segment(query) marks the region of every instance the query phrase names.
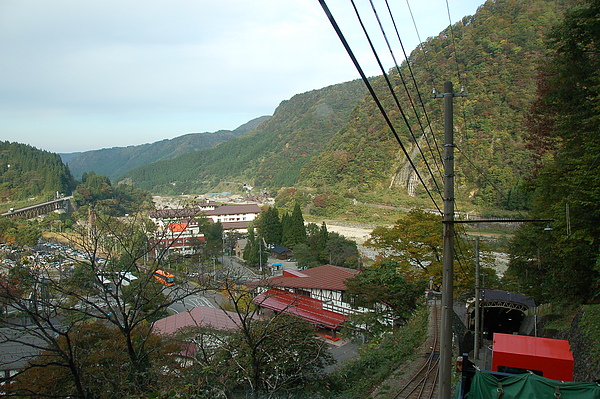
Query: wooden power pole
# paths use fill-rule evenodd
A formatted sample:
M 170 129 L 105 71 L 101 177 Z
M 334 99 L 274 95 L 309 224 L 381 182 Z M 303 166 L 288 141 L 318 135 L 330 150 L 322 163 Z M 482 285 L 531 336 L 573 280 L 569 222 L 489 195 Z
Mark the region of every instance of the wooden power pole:
M 453 312 L 453 279 L 454 257 L 454 154 L 453 109 L 453 97 L 458 96 L 466 96 L 466 93 L 454 93 L 452 82 L 444 82 L 444 93 L 439 95 L 434 94 L 434 98 L 444 98 L 444 150 L 443 154 L 444 168 L 444 175 L 443 246 L 442 307 L 440 342 L 440 355 L 438 399 L 451 399 L 451 391 L 452 362 Z

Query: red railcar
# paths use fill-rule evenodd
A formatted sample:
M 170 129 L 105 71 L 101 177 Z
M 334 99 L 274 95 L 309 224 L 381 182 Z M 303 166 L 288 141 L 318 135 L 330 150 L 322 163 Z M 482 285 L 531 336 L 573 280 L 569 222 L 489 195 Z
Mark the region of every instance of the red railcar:
M 516 374 L 522 372 L 530 371 L 546 378 L 563 381 L 573 381 L 574 359 L 568 341 L 564 340 L 536 337 L 495 333 L 493 339 L 492 371 Z

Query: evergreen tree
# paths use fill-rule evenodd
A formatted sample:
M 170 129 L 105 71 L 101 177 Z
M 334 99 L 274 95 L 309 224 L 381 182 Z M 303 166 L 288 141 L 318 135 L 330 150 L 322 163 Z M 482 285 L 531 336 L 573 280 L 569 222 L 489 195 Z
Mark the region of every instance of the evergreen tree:
M 243 253 L 243 259 L 251 265 L 261 268 L 267 263 L 268 257 L 265 246 L 261 237 L 256 235 L 252 224 L 250 224 L 248 230 L 248 237 L 246 246 Z
M 268 245 L 280 245 L 282 242 L 282 224 L 279 215 L 278 209 L 275 207 L 269 207 L 258 217 L 257 228 L 258 233 Z
M 248 228 L 248 233 L 246 246 L 244 248 L 243 255 L 243 259 L 247 262 L 252 263 L 256 263 L 254 247 L 256 246 L 256 239 L 253 225 L 251 223 Z
M 290 249 L 294 247 L 294 240 L 292 235 L 293 231 L 291 215 L 288 213 L 284 213 L 281 218 L 282 232 L 282 245 Z
M 293 245 L 300 243 L 304 243 L 307 241 L 307 237 L 306 230 L 302 213 L 299 203 L 296 203 L 293 210 L 291 217 L 290 226 L 291 232 L 290 234 Z
M 329 235 L 325 222 L 324 221 L 319 229 L 319 226 L 313 223 L 308 224 L 306 229 L 307 231 L 307 242 L 311 253 L 314 260 L 319 264 L 324 264 L 329 262 L 329 255 L 327 250 L 327 246 Z

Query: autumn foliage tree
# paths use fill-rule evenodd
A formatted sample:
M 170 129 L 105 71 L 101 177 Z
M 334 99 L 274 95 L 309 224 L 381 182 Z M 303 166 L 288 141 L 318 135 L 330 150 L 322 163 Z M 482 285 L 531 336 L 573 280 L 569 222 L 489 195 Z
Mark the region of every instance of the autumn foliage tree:
M 381 252 L 383 257 L 393 260 L 398 263 L 400 269 L 406 276 L 410 276 L 414 279 L 420 279 L 433 277 L 437 283 L 441 284 L 442 252 L 443 241 L 442 226 L 440 216 L 435 214 L 418 209 L 412 209 L 407 215 L 400 219 L 391 227 L 379 227 L 373 230 L 370 237 L 364 244 Z

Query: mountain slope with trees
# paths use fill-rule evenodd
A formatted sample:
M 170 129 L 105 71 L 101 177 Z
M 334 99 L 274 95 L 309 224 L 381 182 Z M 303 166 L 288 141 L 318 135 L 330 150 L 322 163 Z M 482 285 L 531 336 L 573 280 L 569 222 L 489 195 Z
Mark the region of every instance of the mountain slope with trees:
M 26 144 L 5 141 L 0 143 L 0 202 L 24 200 L 28 198 L 39 197 L 44 200 L 54 198 L 57 192 L 69 195 L 75 187 L 76 183 L 68 167 L 63 164 L 59 155 L 38 149 Z
M 525 146 L 524 138 L 527 134 L 524 116 L 535 95 L 536 68 L 545 52 L 544 41 L 547 30 L 561 17 L 562 1 L 541 0 L 529 1 L 504 0 L 486 2 L 476 13 L 429 39 L 411 53 L 409 61 L 388 74 L 409 123 L 405 124 L 383 78 L 374 82 L 373 87 L 388 113 L 401 140 L 429 187 L 435 191 L 428 167 L 441 187 L 441 144 L 443 140 L 443 100 L 430 97 L 432 87 L 441 90 L 445 81 L 453 81 L 457 92 L 458 75 L 469 96 L 455 99 L 454 121 L 456 145 L 457 197 L 479 206 L 512 209 L 522 208 L 524 204 L 515 193 L 520 185 L 523 174 L 532 167 L 529 150 Z M 333 187 L 363 201 L 393 196 L 400 206 L 410 196 L 421 197 L 431 204 L 402 151 L 371 97 L 362 101 L 353 112 L 349 121 L 338 133 L 327 150 L 311 161 L 302 171 L 299 186 L 320 186 L 327 191 Z M 413 112 L 402 81 L 406 82 L 414 102 L 419 103 L 418 92 L 427 114 L 419 107 Z M 411 70 L 418 85 L 418 91 L 411 82 Z M 416 150 L 415 141 L 421 145 L 422 155 Z
M 456 101 L 455 120 L 457 150 L 457 195 L 477 207 L 523 209 L 528 205 L 521 194 L 522 176 L 532 167 L 531 152 L 525 145 L 526 128 L 524 120 L 525 112 L 534 100 L 536 87 L 536 68 L 545 53 L 544 40 L 549 28 L 560 19 L 567 0 L 504 0 L 484 3 L 474 16 L 467 16 L 435 37 L 430 38 L 411 53 L 408 62 L 388 73 L 410 127 L 405 125 L 382 77 L 373 80 L 374 87 L 391 118 L 403 143 L 429 188 L 435 188 L 427 169 L 431 169 L 436 181 L 441 181 L 442 100 L 428 98 L 432 86 L 441 89 L 445 80 L 457 80 L 457 71 L 469 95 Z M 211 149 L 187 154 L 176 159 L 138 168 L 125 175 L 129 182 L 152 191 L 164 193 L 197 192 L 214 188 L 219 181 L 234 180 L 269 189 L 292 186 L 318 188 L 322 192 L 334 189 L 345 196 L 363 201 L 394 202 L 399 206 L 415 198 L 423 204 L 430 202 L 371 97 L 365 95 L 364 83 L 356 81 L 298 95 L 280 105 L 271 119 L 252 132 Z M 401 90 L 405 82 L 415 103 L 419 103 L 418 93 L 427 113 L 411 111 L 408 96 Z M 423 147 L 422 154 L 416 151 L 415 141 Z M 411 84 L 411 70 L 419 90 Z
M 528 116 L 528 123 L 531 133 L 528 143 L 536 155 L 536 169 L 528 188 L 532 196 L 532 218 L 553 220 L 548 230 L 538 224 L 526 224 L 518 231 L 512 243 L 512 257 L 509 272 L 520 290 L 544 301 L 562 301 L 574 303 L 600 298 L 600 214 L 597 207 L 600 202 L 600 138 L 598 98 L 600 94 L 600 1 L 593 0 L 582 3 L 568 14 L 563 23 L 553 30 L 550 45 L 551 55 L 540 70 L 537 99 Z
M 296 95 L 280 104 L 270 119 L 253 130 L 237 138 L 221 144 L 212 149 L 199 151 L 187 154 L 172 160 L 160 162 L 133 170 L 123 175 L 126 180 L 142 188 L 161 193 L 176 193 L 209 190 L 224 180 L 231 180 L 269 188 L 295 185 L 301 169 L 311 158 L 327 148 L 332 137 L 346 122 L 357 101 L 364 97 L 365 89 L 362 81 L 352 81 Z
M 213 147 L 220 143 L 239 136 L 255 128 L 263 122 L 269 119 L 268 115 L 253 119 L 232 131 L 222 130 L 212 133 L 191 133 L 171 139 L 166 139 L 158 142 L 126 147 L 115 147 L 77 153 L 61 154 L 63 161 L 68 164 L 74 175 L 79 178 L 86 172 L 93 172 L 107 176 L 113 180 L 132 169 L 158 161 L 175 158 L 186 153 Z

